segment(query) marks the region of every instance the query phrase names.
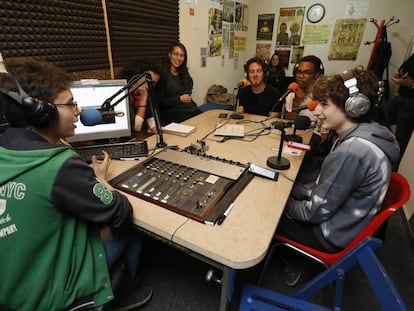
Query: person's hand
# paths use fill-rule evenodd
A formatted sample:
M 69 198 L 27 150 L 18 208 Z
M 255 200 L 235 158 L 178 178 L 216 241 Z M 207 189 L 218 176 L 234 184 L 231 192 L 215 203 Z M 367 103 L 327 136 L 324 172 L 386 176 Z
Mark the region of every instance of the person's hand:
M 182 94 L 184 95 L 180 95 L 180 102 L 187 104 L 191 103 L 192 102 L 192 98 L 190 94 Z
M 99 160 L 94 154 L 92 157 L 92 167 L 96 176 L 101 182 L 106 182 L 107 184 L 106 174 L 111 162 L 111 160 L 108 153 L 107 152 L 103 150 L 102 152 L 103 156 L 103 160 Z
M 409 87 L 413 85 L 414 84 L 414 80 L 412 77 L 407 74 L 396 73 L 392 78 L 393 82 L 401 86 L 405 86 Z
M 148 85 L 146 84 L 142 84 L 135 92 L 135 94 L 140 96 L 140 105 L 141 105 L 145 104 L 146 106 L 148 95 Z
M 295 93 L 295 101 L 298 102 L 302 102 L 302 101 L 307 95 L 307 93 L 302 88 L 298 88 L 297 92 L 296 90 Z

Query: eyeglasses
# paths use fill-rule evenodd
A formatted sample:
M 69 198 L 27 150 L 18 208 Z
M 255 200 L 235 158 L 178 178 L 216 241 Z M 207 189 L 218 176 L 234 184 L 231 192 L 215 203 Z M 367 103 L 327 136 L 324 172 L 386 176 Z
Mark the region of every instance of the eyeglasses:
M 176 57 L 179 58 L 183 58 L 186 56 L 184 54 L 177 52 L 172 52 L 171 54 Z
M 78 107 L 78 103 L 75 101 L 71 101 L 71 102 L 63 104 L 55 104 L 55 106 L 68 106 L 74 109 L 77 109 Z
M 310 76 L 316 73 L 314 72 L 316 71 L 308 70 L 303 71 L 297 70 L 295 74 L 298 75 Z

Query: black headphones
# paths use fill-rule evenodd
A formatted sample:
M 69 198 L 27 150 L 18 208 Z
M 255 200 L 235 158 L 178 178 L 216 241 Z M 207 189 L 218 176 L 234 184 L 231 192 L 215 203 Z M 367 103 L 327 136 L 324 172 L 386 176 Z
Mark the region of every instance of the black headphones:
M 322 76 L 324 73 L 324 67 L 321 60 L 317 57 L 313 55 L 307 55 L 309 56 L 305 56 L 297 61 L 293 68 L 293 76 L 295 76 L 300 63 L 303 62 L 309 62 L 313 64 L 317 72 L 319 72 Z
M 346 100 L 345 105 L 345 111 L 350 117 L 357 118 L 361 117 L 368 113 L 371 107 L 371 102 L 367 96 L 359 92 L 358 84 L 358 80 L 353 75 L 352 71 L 343 71 L 340 75 L 344 82 L 345 87 L 349 90 L 349 96 Z
M 8 74 L 14 81 L 18 88 L 18 93 L 11 91 L 3 92 L 1 91 L 2 94 L 12 99 L 23 107 L 25 117 L 28 124 L 33 126 L 37 128 L 45 128 L 53 124 L 57 119 L 58 113 L 57 109 L 55 105 L 47 101 L 40 99 L 32 97 L 25 92 L 20 85 L 17 79 L 9 73 Z

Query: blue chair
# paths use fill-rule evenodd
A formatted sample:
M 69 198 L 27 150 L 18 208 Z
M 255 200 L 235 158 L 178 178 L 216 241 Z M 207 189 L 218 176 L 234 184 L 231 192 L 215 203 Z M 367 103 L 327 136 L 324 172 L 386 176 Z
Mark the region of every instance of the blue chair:
M 349 270 L 357 264 L 359 264 L 369 281 L 383 311 L 394 310 L 392 311 L 407 310 L 400 296 L 382 264 L 373 251 L 383 244 L 381 240 L 369 237 L 364 240 L 345 255 L 336 263 L 318 275 L 306 284 L 298 291 L 291 296 L 284 295 L 252 285 L 247 285 L 243 288 L 239 311 L 251 311 L 255 310 L 266 311 L 284 310 L 323 311 L 332 310 L 337 311 L 341 310 L 345 277 L 345 272 Z M 309 302 L 308 299 L 325 287 L 335 281 L 335 290 L 334 305 L 332 309 Z

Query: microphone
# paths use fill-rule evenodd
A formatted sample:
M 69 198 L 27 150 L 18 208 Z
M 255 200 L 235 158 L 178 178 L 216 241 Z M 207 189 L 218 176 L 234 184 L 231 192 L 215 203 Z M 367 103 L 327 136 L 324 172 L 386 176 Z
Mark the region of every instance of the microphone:
M 115 118 L 116 116 L 121 117 L 125 114 L 121 111 L 108 110 L 96 109 L 83 109 L 80 115 L 80 120 L 83 125 L 88 126 L 94 126 L 100 124 L 116 123 L 115 122 Z
M 311 100 L 307 102 L 305 106 L 300 107 L 293 109 L 292 108 L 292 112 L 300 112 L 300 111 L 308 109 L 310 111 L 314 111 L 316 107 L 319 103 L 319 101 L 315 100 Z
M 289 94 L 293 92 L 295 92 L 299 89 L 299 85 L 295 82 L 291 82 L 293 83 L 289 84 L 287 91 L 279 98 L 278 103 L 284 101 Z
M 274 110 L 278 105 L 279 103 L 283 102 L 290 93 L 295 92 L 298 90 L 299 86 L 296 82 L 291 82 L 293 83 L 290 83 L 287 90 L 278 100 L 274 105 L 272 108 L 271 112 L 274 112 Z M 283 115 L 284 107 L 283 105 L 282 115 L 282 119 L 283 119 Z
M 305 130 L 309 128 L 311 124 L 311 121 L 309 117 L 305 116 L 297 116 L 294 121 L 288 122 L 273 122 L 272 124 L 274 128 L 281 130 L 292 127 L 294 128 L 294 130 L 293 134 L 289 135 L 285 135 L 284 140 L 289 141 L 302 142 L 302 137 L 298 135 L 296 135 L 296 131 L 297 129 L 301 130 Z
M 248 85 L 248 80 L 244 78 L 240 79 L 239 83 L 235 86 L 234 90 L 236 90 L 244 87 Z
M 237 90 L 236 99 L 235 111 L 230 116 L 231 119 L 242 119 L 245 117 L 241 116 L 243 115 L 237 114 L 239 106 L 239 93 L 240 89 L 248 85 L 248 80 L 244 78 L 242 78 L 239 83 L 238 83 L 234 89 L 235 90 Z

